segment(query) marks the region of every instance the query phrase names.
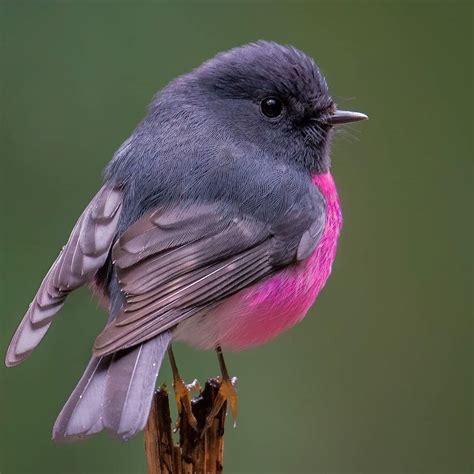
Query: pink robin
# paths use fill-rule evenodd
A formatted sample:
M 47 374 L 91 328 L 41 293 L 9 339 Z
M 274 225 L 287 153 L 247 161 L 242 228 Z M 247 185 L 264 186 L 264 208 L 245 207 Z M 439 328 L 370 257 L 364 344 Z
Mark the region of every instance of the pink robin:
M 6 357 L 6 366 L 14 366 L 25 360 L 42 339 L 70 291 L 84 285 L 91 286 L 109 310 L 108 323 L 96 339 L 90 364 L 58 417 L 53 430 L 54 440 L 80 439 L 104 430 L 121 439 L 128 439 L 145 427 L 158 373 L 165 352 L 169 350 L 180 413 L 195 423 L 190 410 L 188 391 L 178 373 L 171 349 L 171 341 L 180 340 L 202 349 L 217 349 L 222 372 L 222 384 L 213 414 L 228 400 L 235 417 L 237 410 L 237 398 L 223 360 L 221 349 L 240 350 L 264 343 L 303 319 L 330 274 L 342 221 L 336 188 L 330 172 L 330 143 L 334 125 L 367 119 L 363 114 L 338 110 L 328 91 L 327 84 L 313 60 L 295 48 L 262 41 L 221 53 L 190 73 L 171 82 L 155 97 L 148 114 L 116 153 L 106 170 L 102 187 L 80 217 L 67 242 L 47 274 L 11 342 Z

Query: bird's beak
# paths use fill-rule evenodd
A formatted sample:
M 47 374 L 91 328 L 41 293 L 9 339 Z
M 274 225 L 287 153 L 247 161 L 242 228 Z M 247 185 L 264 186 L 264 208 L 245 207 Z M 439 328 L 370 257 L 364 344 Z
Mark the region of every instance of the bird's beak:
M 328 117 L 324 119 L 324 123 L 331 125 L 335 125 L 353 122 L 359 121 L 368 120 L 368 116 L 362 113 L 349 111 L 337 110 L 332 114 Z

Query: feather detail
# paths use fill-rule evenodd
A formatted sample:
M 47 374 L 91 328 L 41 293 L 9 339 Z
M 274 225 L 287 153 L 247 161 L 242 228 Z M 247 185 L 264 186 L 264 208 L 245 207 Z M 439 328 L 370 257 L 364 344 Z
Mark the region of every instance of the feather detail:
M 162 361 L 171 339 L 171 332 L 166 332 L 132 349 L 115 354 L 107 374 L 105 392 L 104 416 L 103 421 L 105 429 L 112 435 L 123 440 L 128 440 L 144 428 L 147 420 L 155 388 L 156 380 Z
M 171 328 L 184 318 L 207 310 L 228 294 L 234 292 L 274 271 L 270 263 L 272 244 L 271 232 L 265 224 L 254 219 L 233 214 L 223 217 L 219 214 L 211 216 L 207 214 L 207 205 L 200 211 L 200 205 L 195 205 L 184 212 L 179 208 L 167 211 L 165 223 L 154 224 L 154 233 L 150 228 L 150 223 L 156 222 L 158 218 L 155 214 L 144 216 L 127 230 L 114 246 L 112 255 L 116 265 L 119 284 L 125 300 L 120 314 L 110 322 L 97 338 L 94 347 L 94 355 L 99 356 L 107 355 L 145 341 Z M 140 228 L 147 234 L 146 241 L 150 245 L 137 253 L 139 246 L 128 246 L 130 239 L 136 242 L 140 237 Z M 206 219 L 206 225 L 200 220 L 196 221 L 191 215 L 197 215 Z M 177 215 L 184 218 L 180 228 Z M 169 248 L 177 242 L 182 242 L 179 246 Z M 133 263 L 128 258 L 133 255 Z M 296 248 L 298 240 L 294 239 Z
M 122 200 L 122 192 L 117 188 L 104 186 L 92 200 L 78 220 L 71 233 L 70 238 L 49 270 L 23 319 L 13 337 L 6 355 L 5 364 L 11 366 L 21 363 L 41 341 L 48 329 L 53 318 L 62 307 L 69 292 L 93 280 L 95 274 L 105 262 L 116 234 Z
M 148 417 L 157 377 L 161 364 L 171 339 L 171 334 L 167 332 L 132 349 L 104 357 L 92 357 L 82 377 L 58 416 L 53 429 L 53 440 L 60 442 L 72 442 L 86 438 L 105 429 L 114 437 L 124 440 L 128 440 L 143 429 Z
M 103 410 L 105 386 L 106 375 L 110 364 L 112 360 L 112 356 L 98 358 L 93 357 L 90 361 L 82 377 L 58 416 L 53 428 L 53 440 L 60 442 L 75 441 L 99 432 L 103 429 Z

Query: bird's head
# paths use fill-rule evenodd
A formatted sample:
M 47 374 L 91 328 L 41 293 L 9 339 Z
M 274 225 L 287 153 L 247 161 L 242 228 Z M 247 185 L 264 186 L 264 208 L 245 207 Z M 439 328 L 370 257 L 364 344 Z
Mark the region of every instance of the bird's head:
M 304 53 L 293 47 L 265 41 L 259 41 L 218 54 L 195 70 L 170 84 L 167 91 L 169 96 L 180 110 L 180 117 L 186 121 L 185 109 L 193 118 L 193 123 L 208 132 L 210 126 L 215 135 L 224 134 L 241 145 L 249 144 L 258 148 L 271 158 L 301 165 L 313 173 L 322 173 L 329 169 L 331 132 L 334 125 L 367 119 L 366 115 L 354 112 L 339 111 L 329 93 L 326 81 L 314 61 Z

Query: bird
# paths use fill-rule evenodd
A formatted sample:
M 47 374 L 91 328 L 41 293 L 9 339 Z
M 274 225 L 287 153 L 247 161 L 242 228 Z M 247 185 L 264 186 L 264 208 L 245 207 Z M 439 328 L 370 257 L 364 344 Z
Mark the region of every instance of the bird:
M 266 343 L 304 318 L 330 275 L 343 220 L 336 186 L 331 173 L 331 144 L 337 125 L 368 119 L 366 114 L 338 109 L 320 69 L 312 58 L 293 46 L 262 40 L 224 51 L 166 85 L 154 96 L 146 115 L 113 156 L 103 173 L 103 184 L 78 219 L 66 243 L 48 271 L 8 347 L 5 362 L 8 367 L 22 363 L 40 343 L 72 290 L 88 285 L 108 314 L 107 322 L 93 344 L 91 360 L 55 422 L 52 436 L 55 441 L 77 441 L 103 431 L 120 440 L 128 440 L 145 428 L 159 370 L 167 352 L 170 358 L 179 413 L 195 425 L 187 387 L 179 374 L 171 344 L 180 341 L 202 350 L 215 350 L 221 366 L 222 380 L 213 414 L 228 400 L 233 415 L 237 416 L 237 394 L 224 362 L 223 351 L 238 351 Z

